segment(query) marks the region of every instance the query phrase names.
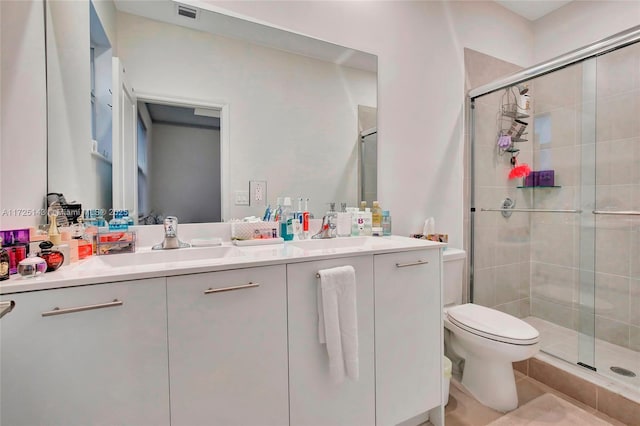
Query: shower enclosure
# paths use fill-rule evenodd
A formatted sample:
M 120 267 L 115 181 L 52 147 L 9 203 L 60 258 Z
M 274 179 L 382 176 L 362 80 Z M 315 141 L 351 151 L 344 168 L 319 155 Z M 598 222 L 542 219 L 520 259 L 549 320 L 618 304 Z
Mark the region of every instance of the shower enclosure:
M 640 26 L 595 44 L 470 91 L 471 182 L 470 295 L 472 302 L 501 310 L 524 319 L 541 331 L 541 351 L 598 372 L 634 391 L 640 391 L 640 42 Z M 523 178 L 527 165 L 532 173 Z

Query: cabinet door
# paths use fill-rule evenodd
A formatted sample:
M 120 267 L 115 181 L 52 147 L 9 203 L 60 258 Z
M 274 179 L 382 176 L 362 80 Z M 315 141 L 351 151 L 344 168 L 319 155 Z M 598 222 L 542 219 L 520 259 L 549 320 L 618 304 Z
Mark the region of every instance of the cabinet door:
M 286 297 L 286 270 L 284 265 L 172 277 L 168 278 L 169 363 L 171 398 L 171 426 L 200 425 L 248 426 L 253 425 L 288 425 Z
M 2 300 L 15 300 L 15 309 L 0 320 L 0 378 L 1 390 L 0 425 L 169 425 L 169 395 L 167 361 L 166 306 L 166 287 L 164 278 L 154 279 L 7 295 L 2 296 Z
M 381 426 L 394 425 L 418 415 L 441 404 L 442 321 L 441 288 L 440 275 L 441 261 L 439 248 L 427 250 L 379 255 L 374 256 L 375 272 L 375 326 L 376 382 L 376 425 Z
M 329 260 L 299 263 L 287 265 L 289 352 L 290 426 L 329 426 L 333 425 L 370 426 L 375 424 L 375 402 L 373 322 L 373 256 L 361 256 Z M 319 343 L 318 330 L 317 288 L 319 280 L 316 276 L 318 270 L 345 265 L 352 265 L 356 272 L 356 297 L 359 347 L 359 378 L 356 382 L 348 378 L 336 385 L 329 376 L 329 363 L 326 346 Z

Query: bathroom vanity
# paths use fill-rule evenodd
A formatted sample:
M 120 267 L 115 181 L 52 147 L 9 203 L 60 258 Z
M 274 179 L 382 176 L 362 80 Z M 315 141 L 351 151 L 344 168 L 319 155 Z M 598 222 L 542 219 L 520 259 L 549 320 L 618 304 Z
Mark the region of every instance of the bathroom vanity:
M 15 301 L 14 309 L 0 320 L 1 382 L 0 423 L 15 425 L 59 424 L 188 425 L 373 425 L 420 424 L 430 411 L 433 424 L 442 424 L 442 372 L 441 243 L 397 237 L 368 237 L 292 242 L 273 246 L 192 248 L 154 253 L 143 248 L 138 253 L 96 257 L 30 280 L 14 278 L 0 285 L 1 301 Z M 334 383 L 329 376 L 327 348 L 318 342 L 317 271 L 350 264 L 355 269 L 359 352 L 359 379 Z

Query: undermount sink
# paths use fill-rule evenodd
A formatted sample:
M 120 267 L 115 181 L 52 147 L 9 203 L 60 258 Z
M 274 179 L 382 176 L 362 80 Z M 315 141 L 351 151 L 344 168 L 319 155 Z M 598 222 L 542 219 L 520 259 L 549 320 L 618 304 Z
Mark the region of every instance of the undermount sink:
M 384 248 L 392 244 L 387 240 L 377 237 L 361 236 L 363 237 L 348 237 L 325 239 L 313 239 L 288 242 L 288 244 L 306 251 L 337 250 L 343 249 L 358 250 L 380 248 Z
M 122 267 L 163 263 L 168 263 L 192 261 L 226 258 L 239 256 L 243 256 L 243 253 L 235 247 L 221 246 L 219 247 L 187 248 L 163 250 L 157 250 L 140 252 L 129 254 L 123 254 L 103 256 L 98 257 L 100 261 L 109 266 L 114 267 Z

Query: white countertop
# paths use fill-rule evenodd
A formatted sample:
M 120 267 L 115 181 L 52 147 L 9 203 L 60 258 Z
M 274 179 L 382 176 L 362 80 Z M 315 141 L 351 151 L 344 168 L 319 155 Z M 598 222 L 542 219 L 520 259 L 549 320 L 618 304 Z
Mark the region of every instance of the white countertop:
M 443 243 L 398 236 L 388 237 L 349 237 L 326 240 L 309 240 L 270 245 L 236 247 L 229 242 L 217 247 L 192 248 L 158 251 L 152 251 L 150 247 L 143 247 L 131 254 L 119 254 L 104 256 L 94 256 L 61 268 L 54 272 L 45 273 L 33 278 L 24 278 L 13 274 L 9 280 L 0 282 L 0 294 L 52 289 L 92 284 L 153 278 L 278 264 L 302 262 L 321 259 L 386 253 L 445 247 Z M 225 257 L 203 258 L 213 251 Z

